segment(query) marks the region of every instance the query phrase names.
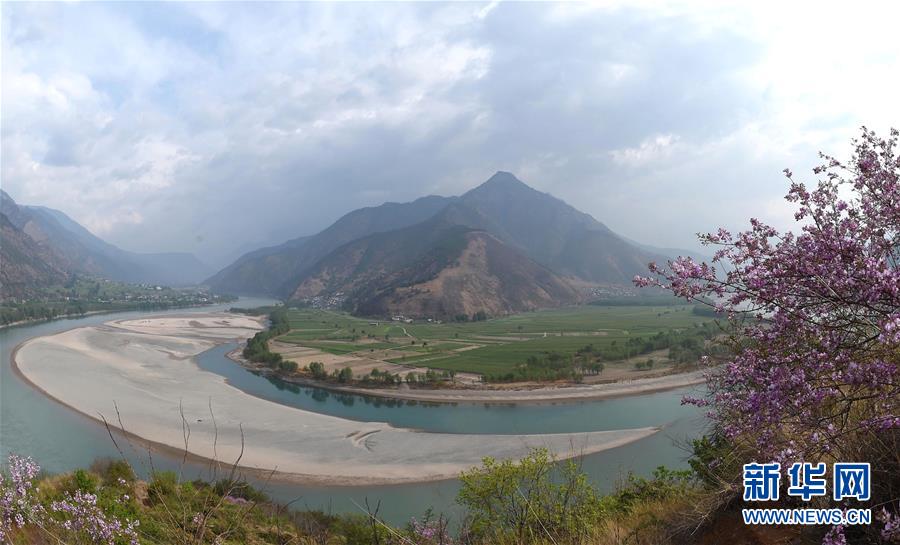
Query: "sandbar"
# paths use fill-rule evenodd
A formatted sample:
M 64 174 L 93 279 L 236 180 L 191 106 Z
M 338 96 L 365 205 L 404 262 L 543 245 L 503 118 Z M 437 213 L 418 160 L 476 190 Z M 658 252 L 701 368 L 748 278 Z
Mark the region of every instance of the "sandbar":
M 196 363 L 195 356 L 221 343 L 246 339 L 263 327 L 257 319 L 225 313 L 204 313 L 114 321 L 32 339 L 19 346 L 12 360 L 23 377 L 47 395 L 94 419 L 104 418 L 116 428 L 120 417 L 124 431 L 154 445 L 187 451 L 194 456 L 229 463 L 239 459 L 241 468 L 274 472 L 274 478 L 298 482 L 347 485 L 382 484 L 439 480 L 457 477 L 460 472 L 479 464 L 485 455 L 500 459 L 518 459 L 535 447 L 547 447 L 560 458 L 591 454 L 635 441 L 656 433 L 659 428 L 641 428 L 600 432 L 520 435 L 434 433 L 395 427 L 383 422 L 360 422 L 294 408 L 252 396 L 228 384 L 222 376 L 202 370 Z

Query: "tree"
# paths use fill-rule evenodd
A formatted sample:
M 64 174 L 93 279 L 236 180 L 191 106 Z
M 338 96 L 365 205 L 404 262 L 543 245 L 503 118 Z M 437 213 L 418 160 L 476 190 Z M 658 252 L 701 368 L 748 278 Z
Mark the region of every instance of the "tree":
M 795 180 L 790 170 L 784 171 L 791 184 L 786 199 L 796 205 L 797 232 L 780 233 L 757 219 L 750 219 L 750 230 L 734 235 L 724 229 L 700 237 L 703 243 L 717 247 L 712 263 L 698 263 L 689 258 L 679 258 L 662 268 L 651 263 L 652 278 L 635 277 L 638 286 L 663 286 L 678 296 L 713 307 L 734 326 L 729 344 L 734 354 L 729 363 L 711 371 L 708 378 L 709 396 L 687 401 L 710 408 L 718 432 L 737 445 L 745 446 L 761 459 L 784 460 L 868 459 L 873 465 L 873 499 L 897 501 L 890 491 L 900 489 L 900 463 L 895 453 L 900 451 L 900 200 L 900 160 L 896 153 L 898 130 L 892 130 L 887 140 L 864 128 L 848 163 L 822 154 L 823 163 L 813 171 L 819 180 L 814 190 Z
M 346 383 L 352 381 L 353 377 L 353 373 L 351 367 L 345 367 L 340 370 L 337 376 L 338 381 L 342 383 Z
M 309 364 L 308 368 L 310 373 L 314 378 L 319 379 L 324 379 L 327 375 L 324 366 L 321 362 L 314 361 Z

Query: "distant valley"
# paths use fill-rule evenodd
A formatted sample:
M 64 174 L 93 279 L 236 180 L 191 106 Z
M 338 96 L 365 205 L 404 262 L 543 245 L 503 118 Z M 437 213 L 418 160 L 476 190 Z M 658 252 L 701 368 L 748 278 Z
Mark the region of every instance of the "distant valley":
M 124 250 L 102 240 L 60 211 L 39 206 L 27 206 L 18 204 L 5 192 L 0 191 L 0 226 L 3 243 L 0 247 L 0 297 L 26 299 L 36 296 L 43 289 L 66 282 L 76 275 L 88 276 L 135 284 L 148 283 L 176 286 L 197 284 L 212 272 L 207 266 L 190 253 L 137 253 Z

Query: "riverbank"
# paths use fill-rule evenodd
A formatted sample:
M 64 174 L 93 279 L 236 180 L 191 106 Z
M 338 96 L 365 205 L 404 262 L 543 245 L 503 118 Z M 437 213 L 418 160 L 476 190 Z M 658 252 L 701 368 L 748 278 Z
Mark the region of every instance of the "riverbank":
M 75 313 L 61 314 L 48 318 L 37 318 L 21 320 L 3 324 L 0 324 L 0 330 L 16 327 L 33 325 L 60 320 L 73 320 L 95 315 L 106 314 L 118 314 L 132 312 L 147 311 L 139 305 L 132 306 L 124 306 L 120 308 L 91 310 L 81 313 Z M 195 308 L 201 309 L 201 308 L 214 306 L 221 303 L 212 302 L 203 304 L 169 305 L 163 308 L 153 309 L 149 309 L 149 311 L 163 312 Z
M 563 458 L 599 452 L 645 438 L 659 431 L 652 427 L 598 432 L 528 435 L 442 434 L 395 427 L 379 422 L 359 422 L 297 409 L 251 396 L 227 384 L 221 376 L 198 369 L 194 357 L 217 344 L 245 340 L 261 328 L 259 321 L 227 313 L 207 313 L 113 321 L 97 326 L 79 328 L 26 341 L 14 352 L 12 365 L 29 382 L 57 401 L 93 419 L 117 422 L 119 414 L 125 430 L 143 441 L 183 453 L 187 442 L 187 452 L 203 459 L 230 462 L 240 459 L 240 467 L 273 474 L 273 478 L 289 482 L 343 485 L 381 484 L 451 479 L 486 456 L 502 459 L 519 458 L 534 447 L 548 447 Z
M 39 324 L 59 320 L 77 319 L 100 314 L 111 314 L 119 312 L 125 312 L 134 311 L 138 309 L 125 309 L 121 310 L 99 310 L 86 312 L 82 314 L 70 314 L 60 315 L 49 318 L 40 318 L 21 320 L 4 324 L 0 324 L 0 330 L 16 327 Z
M 551 386 L 530 385 L 502 389 L 486 387 L 446 388 L 412 388 L 407 385 L 402 385 L 396 388 L 385 388 L 348 385 L 273 372 L 267 367 L 249 362 L 241 356 L 241 346 L 227 353 L 227 357 L 239 365 L 264 374 L 273 374 L 283 381 L 301 386 L 315 387 L 335 392 L 402 400 L 438 403 L 500 403 L 533 404 L 598 400 L 667 391 L 705 383 L 705 371 L 698 370 L 682 373 L 675 373 L 659 376 L 588 385 L 578 384 L 555 384 Z

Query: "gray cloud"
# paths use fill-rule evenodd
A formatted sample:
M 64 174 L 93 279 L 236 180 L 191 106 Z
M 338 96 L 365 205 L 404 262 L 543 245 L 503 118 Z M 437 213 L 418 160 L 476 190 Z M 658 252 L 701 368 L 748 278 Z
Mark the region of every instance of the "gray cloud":
M 817 147 L 841 153 L 858 124 L 897 123 L 898 108 L 889 91 L 899 67 L 896 46 L 884 37 L 879 56 L 864 56 L 852 34 L 808 52 L 807 41 L 853 19 L 854 13 L 815 14 L 809 26 L 794 25 L 806 15 L 747 5 L 725 11 L 716 5 L 588 6 L 581 4 L 322 4 L 96 3 L 3 6 L 2 184 L 17 200 L 60 208 L 108 240 L 132 250 L 187 250 L 217 264 L 243 250 L 314 232 L 353 208 L 431 194 L 459 194 L 499 170 L 510 170 L 535 187 L 556 194 L 628 236 L 657 245 L 691 245 L 693 233 L 723 224 L 735 226 L 753 214 L 784 226 L 790 216 L 780 198 L 785 188 L 779 171 L 790 164 L 798 172 L 812 163 Z M 844 80 L 862 72 L 871 83 L 863 88 Z

